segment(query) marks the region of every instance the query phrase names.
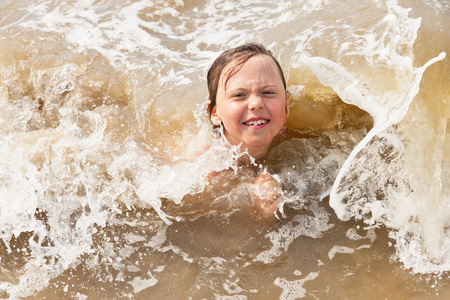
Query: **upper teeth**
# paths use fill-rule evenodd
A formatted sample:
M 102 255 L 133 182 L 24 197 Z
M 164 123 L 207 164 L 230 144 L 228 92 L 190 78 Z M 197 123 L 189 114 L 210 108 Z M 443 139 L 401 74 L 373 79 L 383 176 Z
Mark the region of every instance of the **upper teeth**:
M 250 121 L 245 123 L 245 124 L 253 126 L 257 125 L 261 125 L 266 123 L 269 121 L 265 120 L 259 120 L 255 121 Z

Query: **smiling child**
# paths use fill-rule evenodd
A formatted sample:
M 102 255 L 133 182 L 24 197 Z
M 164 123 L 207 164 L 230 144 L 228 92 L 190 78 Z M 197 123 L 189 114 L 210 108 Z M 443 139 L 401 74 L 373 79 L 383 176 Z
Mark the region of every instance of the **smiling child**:
M 283 127 L 289 114 L 289 94 L 286 90 L 286 84 L 281 67 L 270 51 L 260 44 L 254 43 L 248 43 L 226 51 L 217 58 L 209 69 L 207 77 L 209 94 L 208 111 L 212 123 L 217 127 L 222 127 L 224 135 L 231 145 L 240 145 L 241 151 L 245 151 L 256 160 L 262 158 L 266 155 L 275 136 L 279 134 Z M 274 216 L 282 200 L 282 193 L 278 183 L 270 174 L 263 173 L 256 180 L 249 190 L 250 197 L 254 207 L 261 219 L 267 219 Z

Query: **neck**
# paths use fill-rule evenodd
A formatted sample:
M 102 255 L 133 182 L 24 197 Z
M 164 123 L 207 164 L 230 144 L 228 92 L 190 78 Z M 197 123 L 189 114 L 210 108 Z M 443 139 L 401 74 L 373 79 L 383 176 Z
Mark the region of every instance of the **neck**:
M 256 159 L 259 159 L 265 156 L 269 150 L 270 144 L 269 145 L 257 146 L 248 146 L 242 145 L 241 149 L 244 150 L 246 149 L 249 155 Z
M 243 143 L 240 147 L 240 150 L 243 151 L 247 150 L 248 154 L 254 158 L 259 159 L 265 156 L 267 153 L 271 145 L 271 143 L 264 145 L 250 145 L 246 144 L 232 136 L 225 130 L 223 132 L 224 136 L 230 144 L 235 145 L 237 145 L 242 142 Z

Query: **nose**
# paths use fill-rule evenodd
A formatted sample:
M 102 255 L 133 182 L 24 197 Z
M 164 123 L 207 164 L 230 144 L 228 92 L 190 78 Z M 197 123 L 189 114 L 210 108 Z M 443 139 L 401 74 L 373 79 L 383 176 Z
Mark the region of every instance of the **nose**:
M 253 110 L 258 110 L 264 107 L 264 103 L 262 97 L 259 95 L 251 95 L 248 100 L 248 109 L 252 111 Z

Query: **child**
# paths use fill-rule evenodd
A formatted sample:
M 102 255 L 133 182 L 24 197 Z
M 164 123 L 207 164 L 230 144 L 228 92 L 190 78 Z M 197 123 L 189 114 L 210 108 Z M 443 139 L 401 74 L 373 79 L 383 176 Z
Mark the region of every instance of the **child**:
M 263 158 L 267 153 L 274 137 L 278 135 L 282 129 L 289 114 L 289 94 L 286 90 L 286 84 L 282 69 L 277 61 L 270 52 L 261 45 L 256 43 L 248 43 L 223 52 L 214 62 L 208 71 L 207 80 L 209 94 L 208 107 L 208 113 L 214 126 L 223 128 L 223 132 L 230 145 L 240 145 L 241 150 L 246 150 L 249 155 L 256 159 Z M 257 212 L 262 219 L 267 219 L 274 216 L 282 199 L 282 193 L 277 181 L 269 174 L 263 173 L 257 179 L 249 190 L 250 197 Z

